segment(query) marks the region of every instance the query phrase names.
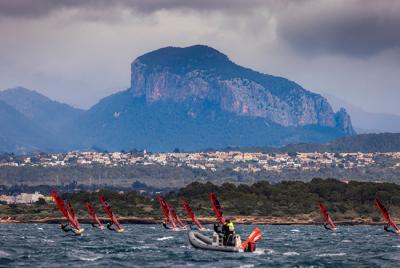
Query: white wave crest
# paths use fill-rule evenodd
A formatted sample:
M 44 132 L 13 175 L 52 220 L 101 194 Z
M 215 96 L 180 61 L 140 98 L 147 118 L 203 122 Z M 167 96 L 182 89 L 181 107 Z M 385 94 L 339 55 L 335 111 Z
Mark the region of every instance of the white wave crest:
M 253 252 L 252 253 L 257 255 L 270 254 L 274 253 L 274 250 L 266 248 L 255 248 L 257 249 Z
M 175 237 L 169 236 L 168 237 L 164 237 L 158 238 L 156 240 L 160 241 L 172 239 Z
M 331 257 L 340 256 L 344 256 L 347 254 L 345 253 L 324 253 L 322 254 L 318 254 L 315 256 L 320 257 Z
M 288 256 L 296 256 L 301 255 L 297 252 L 291 251 L 293 252 L 287 252 L 283 253 L 283 255 Z
M 7 252 L 0 250 L 0 257 L 7 257 L 11 255 Z
M 84 261 L 95 261 L 101 258 L 102 258 L 102 256 L 86 257 L 81 256 L 77 256 L 78 259 Z

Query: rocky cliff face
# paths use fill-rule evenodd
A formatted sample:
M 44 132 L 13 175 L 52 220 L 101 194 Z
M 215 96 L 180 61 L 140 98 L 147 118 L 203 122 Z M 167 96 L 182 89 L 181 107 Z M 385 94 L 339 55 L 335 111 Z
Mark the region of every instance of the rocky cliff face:
M 344 108 L 341 108 L 335 115 L 336 127 L 342 130 L 349 135 L 355 135 L 356 133 L 352 126 L 351 119 L 349 115 Z
M 185 48 L 166 47 L 146 54 L 136 59 L 131 66 L 131 94 L 136 97 L 144 97 L 149 104 L 164 100 L 182 103 L 188 100 L 195 101 L 209 101 L 215 103 L 224 111 L 233 113 L 237 115 L 262 118 L 286 127 L 291 126 L 301 126 L 314 125 L 326 127 L 338 128 L 346 134 L 350 135 L 354 134 L 350 118 L 344 109 L 335 114 L 330 105 L 324 97 L 306 90 L 299 85 L 284 78 L 263 74 L 237 65 L 229 60 L 227 56 L 210 47 L 198 45 Z

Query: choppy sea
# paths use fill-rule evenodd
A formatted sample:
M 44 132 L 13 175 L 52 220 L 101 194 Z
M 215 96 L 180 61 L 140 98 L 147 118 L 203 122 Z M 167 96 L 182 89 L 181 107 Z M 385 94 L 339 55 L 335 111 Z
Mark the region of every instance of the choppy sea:
M 384 232 L 382 226 L 339 226 L 338 232 L 334 233 L 326 231 L 322 226 L 304 226 L 300 225 L 282 226 L 259 226 L 263 235 L 263 240 L 257 243 L 257 250 L 253 253 L 230 253 L 206 251 L 195 249 L 188 243 L 187 232 L 175 232 L 163 229 L 160 225 L 124 225 L 126 231 L 122 234 L 109 231 L 95 229 L 88 225 L 83 226 L 86 230 L 81 237 L 62 232 L 58 225 L 52 224 L 0 224 L 0 267 L 135 267 L 400 267 L 400 237 Z M 248 236 L 255 226 L 243 225 L 236 225 L 236 231 L 244 238 Z

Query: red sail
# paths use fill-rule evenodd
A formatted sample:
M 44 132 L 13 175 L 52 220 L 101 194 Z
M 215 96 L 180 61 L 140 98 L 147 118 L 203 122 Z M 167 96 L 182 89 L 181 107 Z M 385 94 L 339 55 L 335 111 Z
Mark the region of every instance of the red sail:
M 221 224 L 224 224 L 225 222 L 224 218 L 223 217 L 223 212 L 221 210 L 221 206 L 216 196 L 212 191 L 210 194 L 210 199 L 212 203 L 213 210 L 214 210 L 218 219 Z
M 326 221 L 331 227 L 334 231 L 336 229 L 336 225 L 333 222 L 328 214 L 326 209 L 321 202 L 319 205 L 320 210 Z
M 175 220 L 175 222 L 177 222 L 180 227 L 185 227 L 185 226 L 179 218 L 172 207 L 165 201 L 165 203 L 167 206 L 169 211 Z
M 52 191 L 51 194 L 53 197 L 59 209 L 67 220 L 77 229 L 80 229 L 80 225 L 78 221 L 74 219 L 70 213 L 70 212 L 67 211 L 65 204 L 61 197 L 54 191 Z M 69 205 L 70 207 L 70 204 Z
M 68 213 L 69 213 L 72 219 L 76 222 L 78 222 L 78 221 L 75 214 L 74 210 L 70 202 L 68 200 L 67 207 Z
M 162 209 L 163 213 L 167 220 L 171 225 L 174 228 L 172 229 L 176 229 L 176 225 L 174 221 L 171 219 L 169 207 L 165 200 L 162 196 L 157 196 L 157 200 L 158 200 Z
M 105 201 L 103 197 L 100 194 L 100 199 L 102 204 L 103 204 L 104 209 L 109 217 L 111 221 L 117 228 L 118 229 L 122 229 L 122 228 L 117 219 L 114 215 L 109 204 Z
M 100 228 L 103 228 L 103 226 L 96 215 L 94 211 L 94 210 L 89 202 L 88 203 L 87 201 L 86 206 L 88 209 L 95 223 L 99 225 Z
M 394 223 L 385 207 L 383 205 L 379 198 L 375 197 L 375 203 L 386 220 L 397 232 L 400 232 L 400 231 L 397 225 Z
M 204 230 L 203 226 L 200 223 L 196 218 L 192 210 L 189 205 L 185 202 L 184 198 L 182 196 L 181 200 L 182 198 L 182 203 L 185 209 L 188 213 L 189 217 L 191 218 L 193 223 L 197 225 L 197 226 L 200 230 Z

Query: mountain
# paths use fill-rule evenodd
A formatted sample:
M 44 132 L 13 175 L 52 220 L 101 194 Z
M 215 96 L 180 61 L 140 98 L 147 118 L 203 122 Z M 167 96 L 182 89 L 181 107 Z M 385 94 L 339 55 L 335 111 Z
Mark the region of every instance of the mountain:
M 137 58 L 131 65 L 131 88 L 105 98 L 93 107 L 81 117 L 79 132 L 86 147 L 94 146 L 110 150 L 141 148 L 158 151 L 171 150 L 177 147 L 187 150 L 192 150 L 210 147 L 241 146 L 255 146 L 260 145 L 281 146 L 289 143 L 306 142 L 326 142 L 335 138 L 355 134 L 348 114 L 343 108 L 335 114 L 325 97 L 306 90 L 299 85 L 284 78 L 260 73 L 233 63 L 227 56 L 212 48 L 200 45 L 183 48 L 167 47 L 151 52 Z
M 38 126 L 29 119 L 9 105 L 0 100 L 0 123 L 1 127 L 0 134 L 0 152 L 9 152 L 22 153 L 45 150 L 52 150 L 50 149 L 56 145 L 52 139 L 48 139 L 47 134 Z
M 361 152 L 365 153 L 380 152 L 382 153 L 387 152 L 400 152 L 400 133 L 380 133 L 378 134 L 362 134 L 339 138 L 325 144 L 305 143 L 293 144 L 289 144 L 280 148 L 266 147 L 258 147 L 226 148 L 223 150 L 235 150 L 245 152 L 281 153 L 302 152 L 333 152 L 354 153 Z M 213 149 L 209 149 L 209 151 L 213 151 Z
M 168 100 L 179 103 L 189 99 L 205 100 L 217 103 L 221 110 L 244 116 L 265 118 L 283 126 L 296 126 L 317 125 L 327 127 L 338 127 L 338 121 L 343 122 L 342 116 L 348 117 L 346 113 L 340 113 L 336 116 L 326 99 L 320 95 L 307 91 L 297 84 L 284 78 L 263 74 L 240 66 L 230 61 L 227 56 L 212 48 L 200 45 L 185 48 L 167 47 L 145 54 L 134 61 L 131 66 L 131 91 L 133 96 L 145 96 L 148 103 L 156 102 L 162 100 Z M 350 125 L 339 126 L 346 134 L 355 134 L 349 121 Z
M 343 134 L 342 132 L 332 128 L 312 126 L 300 127 L 285 127 L 261 118 L 238 116 L 231 113 L 222 111 L 215 103 L 207 102 L 188 101 L 183 103 L 177 103 L 169 101 L 162 101 L 154 103 L 147 103 L 144 97 L 132 98 L 131 92 L 127 90 L 106 98 L 89 110 L 80 123 L 85 130 L 81 136 L 86 138 L 86 147 L 96 146 L 110 151 L 119 150 L 128 150 L 134 148 L 142 149 L 144 148 L 155 151 L 170 151 L 177 147 L 187 150 L 194 150 L 208 147 L 241 146 L 268 145 L 278 146 L 301 141 L 312 142 L 325 142 Z
M 131 87 L 101 100 L 86 112 L 52 100 L 34 91 L 19 87 L 0 92 L 0 102 L 8 108 L 3 108 L 3 112 L 8 115 L 7 127 L 0 130 L 3 151 L 24 152 L 31 150 L 85 150 L 93 148 L 108 150 L 148 149 L 154 151 L 168 151 L 177 148 L 185 150 L 196 150 L 210 147 L 221 148 L 228 146 L 282 146 L 298 142 L 325 143 L 339 137 L 355 135 L 350 117 L 343 108 L 335 113 L 326 99 L 320 95 L 310 92 L 294 82 L 284 78 L 261 73 L 235 64 L 227 56 L 208 46 L 197 45 L 183 48 L 171 47 L 162 48 L 142 55 L 131 63 Z M 14 138 L 9 134 L 19 128 L 21 133 Z M 30 136 L 33 144 L 28 143 Z
M 70 144 L 75 142 L 69 139 L 70 135 L 69 130 L 76 119 L 81 116 L 84 112 L 83 110 L 77 109 L 65 104 L 54 101 L 32 90 L 21 87 L 9 89 L 0 92 L 0 100 L 1 100 L 9 105 L 29 119 L 35 124 L 39 126 L 55 137 L 59 139 L 61 143 L 65 144 L 69 143 Z
M 351 116 L 352 123 L 354 124 L 354 128 L 360 133 L 368 133 L 391 132 L 400 132 L 400 115 L 389 114 L 381 113 L 376 113 L 368 112 L 339 98 L 329 94 L 324 94 L 327 98 L 333 107 L 344 107 L 348 112 Z

